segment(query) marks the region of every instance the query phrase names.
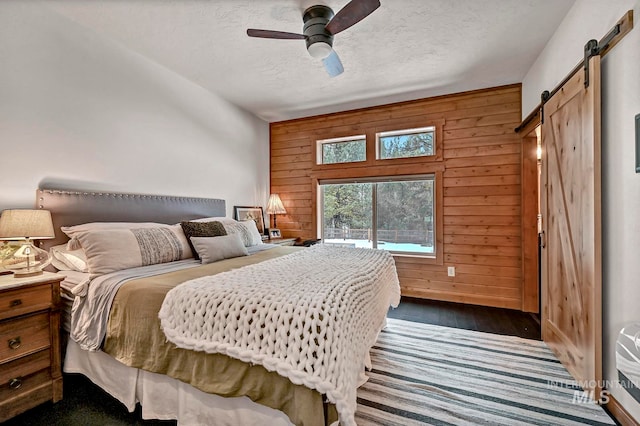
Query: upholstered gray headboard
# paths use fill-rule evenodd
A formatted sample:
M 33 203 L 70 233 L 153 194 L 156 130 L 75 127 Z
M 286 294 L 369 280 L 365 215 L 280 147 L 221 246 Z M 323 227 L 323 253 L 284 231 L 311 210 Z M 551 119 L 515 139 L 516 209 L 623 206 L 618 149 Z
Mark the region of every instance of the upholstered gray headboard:
M 65 242 L 69 239 L 61 232 L 60 227 L 92 222 L 154 222 L 172 224 L 187 220 L 211 216 L 226 216 L 225 200 L 202 198 L 105 192 L 74 190 L 38 189 L 36 196 L 36 207 L 51 211 L 56 238 L 52 240 L 42 240 L 40 245 L 45 249 Z

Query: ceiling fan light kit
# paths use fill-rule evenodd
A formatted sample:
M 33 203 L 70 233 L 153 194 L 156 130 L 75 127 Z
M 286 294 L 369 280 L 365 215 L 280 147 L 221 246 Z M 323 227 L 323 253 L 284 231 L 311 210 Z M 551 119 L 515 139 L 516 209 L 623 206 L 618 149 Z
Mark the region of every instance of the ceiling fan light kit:
M 322 59 L 326 58 L 330 54 L 332 50 L 332 46 L 330 44 L 323 42 L 317 42 L 306 48 L 308 52 L 313 58 Z
M 336 34 L 356 24 L 373 12 L 380 6 L 379 0 L 352 0 L 347 4 L 335 16 L 332 9 L 324 5 L 315 5 L 308 8 L 303 12 L 303 34 L 298 34 L 278 31 L 254 29 L 247 29 L 247 35 L 251 37 L 279 39 L 304 39 L 308 52 L 313 58 L 322 59 L 324 67 L 331 78 L 341 74 L 345 70 L 337 54 L 333 49 L 333 39 Z
M 334 15 L 332 9 L 323 5 L 318 5 L 307 8 L 303 14 L 303 20 L 304 24 L 303 29 L 308 53 L 314 58 L 323 59 L 331 53 L 333 42 L 333 35 L 326 30 L 326 26 Z

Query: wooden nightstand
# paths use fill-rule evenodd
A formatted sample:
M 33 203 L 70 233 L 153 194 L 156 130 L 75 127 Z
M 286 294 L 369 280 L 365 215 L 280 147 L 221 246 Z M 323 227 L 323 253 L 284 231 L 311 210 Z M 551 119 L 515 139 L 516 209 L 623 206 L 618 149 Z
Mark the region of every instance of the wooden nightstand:
M 297 238 L 273 238 L 265 241 L 263 242 L 270 244 L 274 244 L 284 246 L 292 246 L 297 240 Z
M 41 275 L 24 278 L 16 278 L 12 275 L 0 275 L 0 423 L 48 400 L 56 402 L 62 399 L 62 384 L 60 338 L 60 289 L 59 284 L 65 277 L 56 274 L 45 272 Z

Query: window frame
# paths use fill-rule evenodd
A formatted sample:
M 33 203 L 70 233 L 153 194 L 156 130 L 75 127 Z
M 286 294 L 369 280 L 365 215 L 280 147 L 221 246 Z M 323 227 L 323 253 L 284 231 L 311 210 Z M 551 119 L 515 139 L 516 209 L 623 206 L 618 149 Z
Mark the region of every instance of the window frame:
M 420 164 L 439 162 L 443 162 L 443 141 L 444 131 L 443 129 L 445 121 L 443 119 L 433 120 L 423 120 L 413 120 L 400 123 L 393 123 L 374 127 L 372 134 L 372 151 L 375 157 L 373 161 L 377 164 L 382 165 L 396 165 L 422 163 Z M 385 133 L 409 131 L 417 129 L 429 128 L 434 127 L 434 154 L 427 156 L 403 157 L 399 158 L 379 159 L 378 134 Z
M 403 129 L 399 130 L 379 131 L 375 132 L 375 159 L 379 161 L 385 161 L 403 159 L 428 159 L 437 155 L 436 148 L 438 143 L 437 126 L 435 125 L 420 127 Z M 380 137 L 396 136 L 400 136 L 423 133 L 427 133 L 429 132 L 433 133 L 433 154 L 421 155 L 385 158 L 381 158 L 381 144 Z
M 403 252 L 387 250 L 393 257 L 419 258 L 425 264 L 443 265 L 444 226 L 443 219 L 443 170 L 436 169 L 429 172 L 417 174 L 402 175 L 373 176 L 334 178 L 329 177 L 325 178 L 313 177 L 316 205 L 313 210 L 316 217 L 316 234 L 318 238 L 323 239 L 324 229 L 323 213 L 324 207 L 322 186 L 329 184 L 372 183 L 379 183 L 420 180 L 433 180 L 433 214 L 434 228 L 433 232 L 434 244 L 434 253 Z M 372 241 L 377 242 L 377 208 L 376 191 L 374 190 L 372 196 Z
M 367 139 L 366 134 L 358 134 L 356 135 L 346 136 L 323 139 L 319 139 L 315 141 L 316 146 L 315 155 L 315 166 L 333 166 L 349 164 L 350 165 L 362 164 L 367 162 L 368 158 Z M 364 160 L 352 161 L 347 162 L 325 163 L 323 161 L 323 151 L 324 145 L 331 144 L 335 144 L 353 142 L 364 141 L 365 155 Z
M 311 145 L 312 163 L 311 169 L 313 173 L 318 173 L 334 171 L 340 175 L 344 169 L 361 170 L 363 172 L 356 172 L 356 175 L 367 174 L 366 169 L 375 167 L 380 169 L 406 165 L 429 165 L 443 162 L 443 137 L 445 120 L 441 118 L 431 119 L 425 119 L 424 115 L 395 119 L 389 123 L 376 125 L 369 124 L 365 125 L 351 124 L 330 129 L 326 128 L 320 128 L 315 130 L 310 138 Z M 376 149 L 376 134 L 383 132 L 398 131 L 398 129 L 406 129 L 427 128 L 434 127 L 434 147 L 435 155 L 386 159 L 378 159 Z M 366 147 L 366 161 L 322 164 L 322 151 L 320 143 L 327 141 L 350 140 L 364 136 Z

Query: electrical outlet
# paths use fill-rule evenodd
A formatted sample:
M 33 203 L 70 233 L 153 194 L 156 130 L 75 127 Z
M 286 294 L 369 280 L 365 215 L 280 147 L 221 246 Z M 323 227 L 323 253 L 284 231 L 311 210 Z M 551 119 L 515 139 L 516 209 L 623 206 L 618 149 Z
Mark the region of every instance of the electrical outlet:
M 448 269 L 448 276 L 450 277 L 454 277 L 455 275 L 455 267 L 453 266 L 449 266 Z

